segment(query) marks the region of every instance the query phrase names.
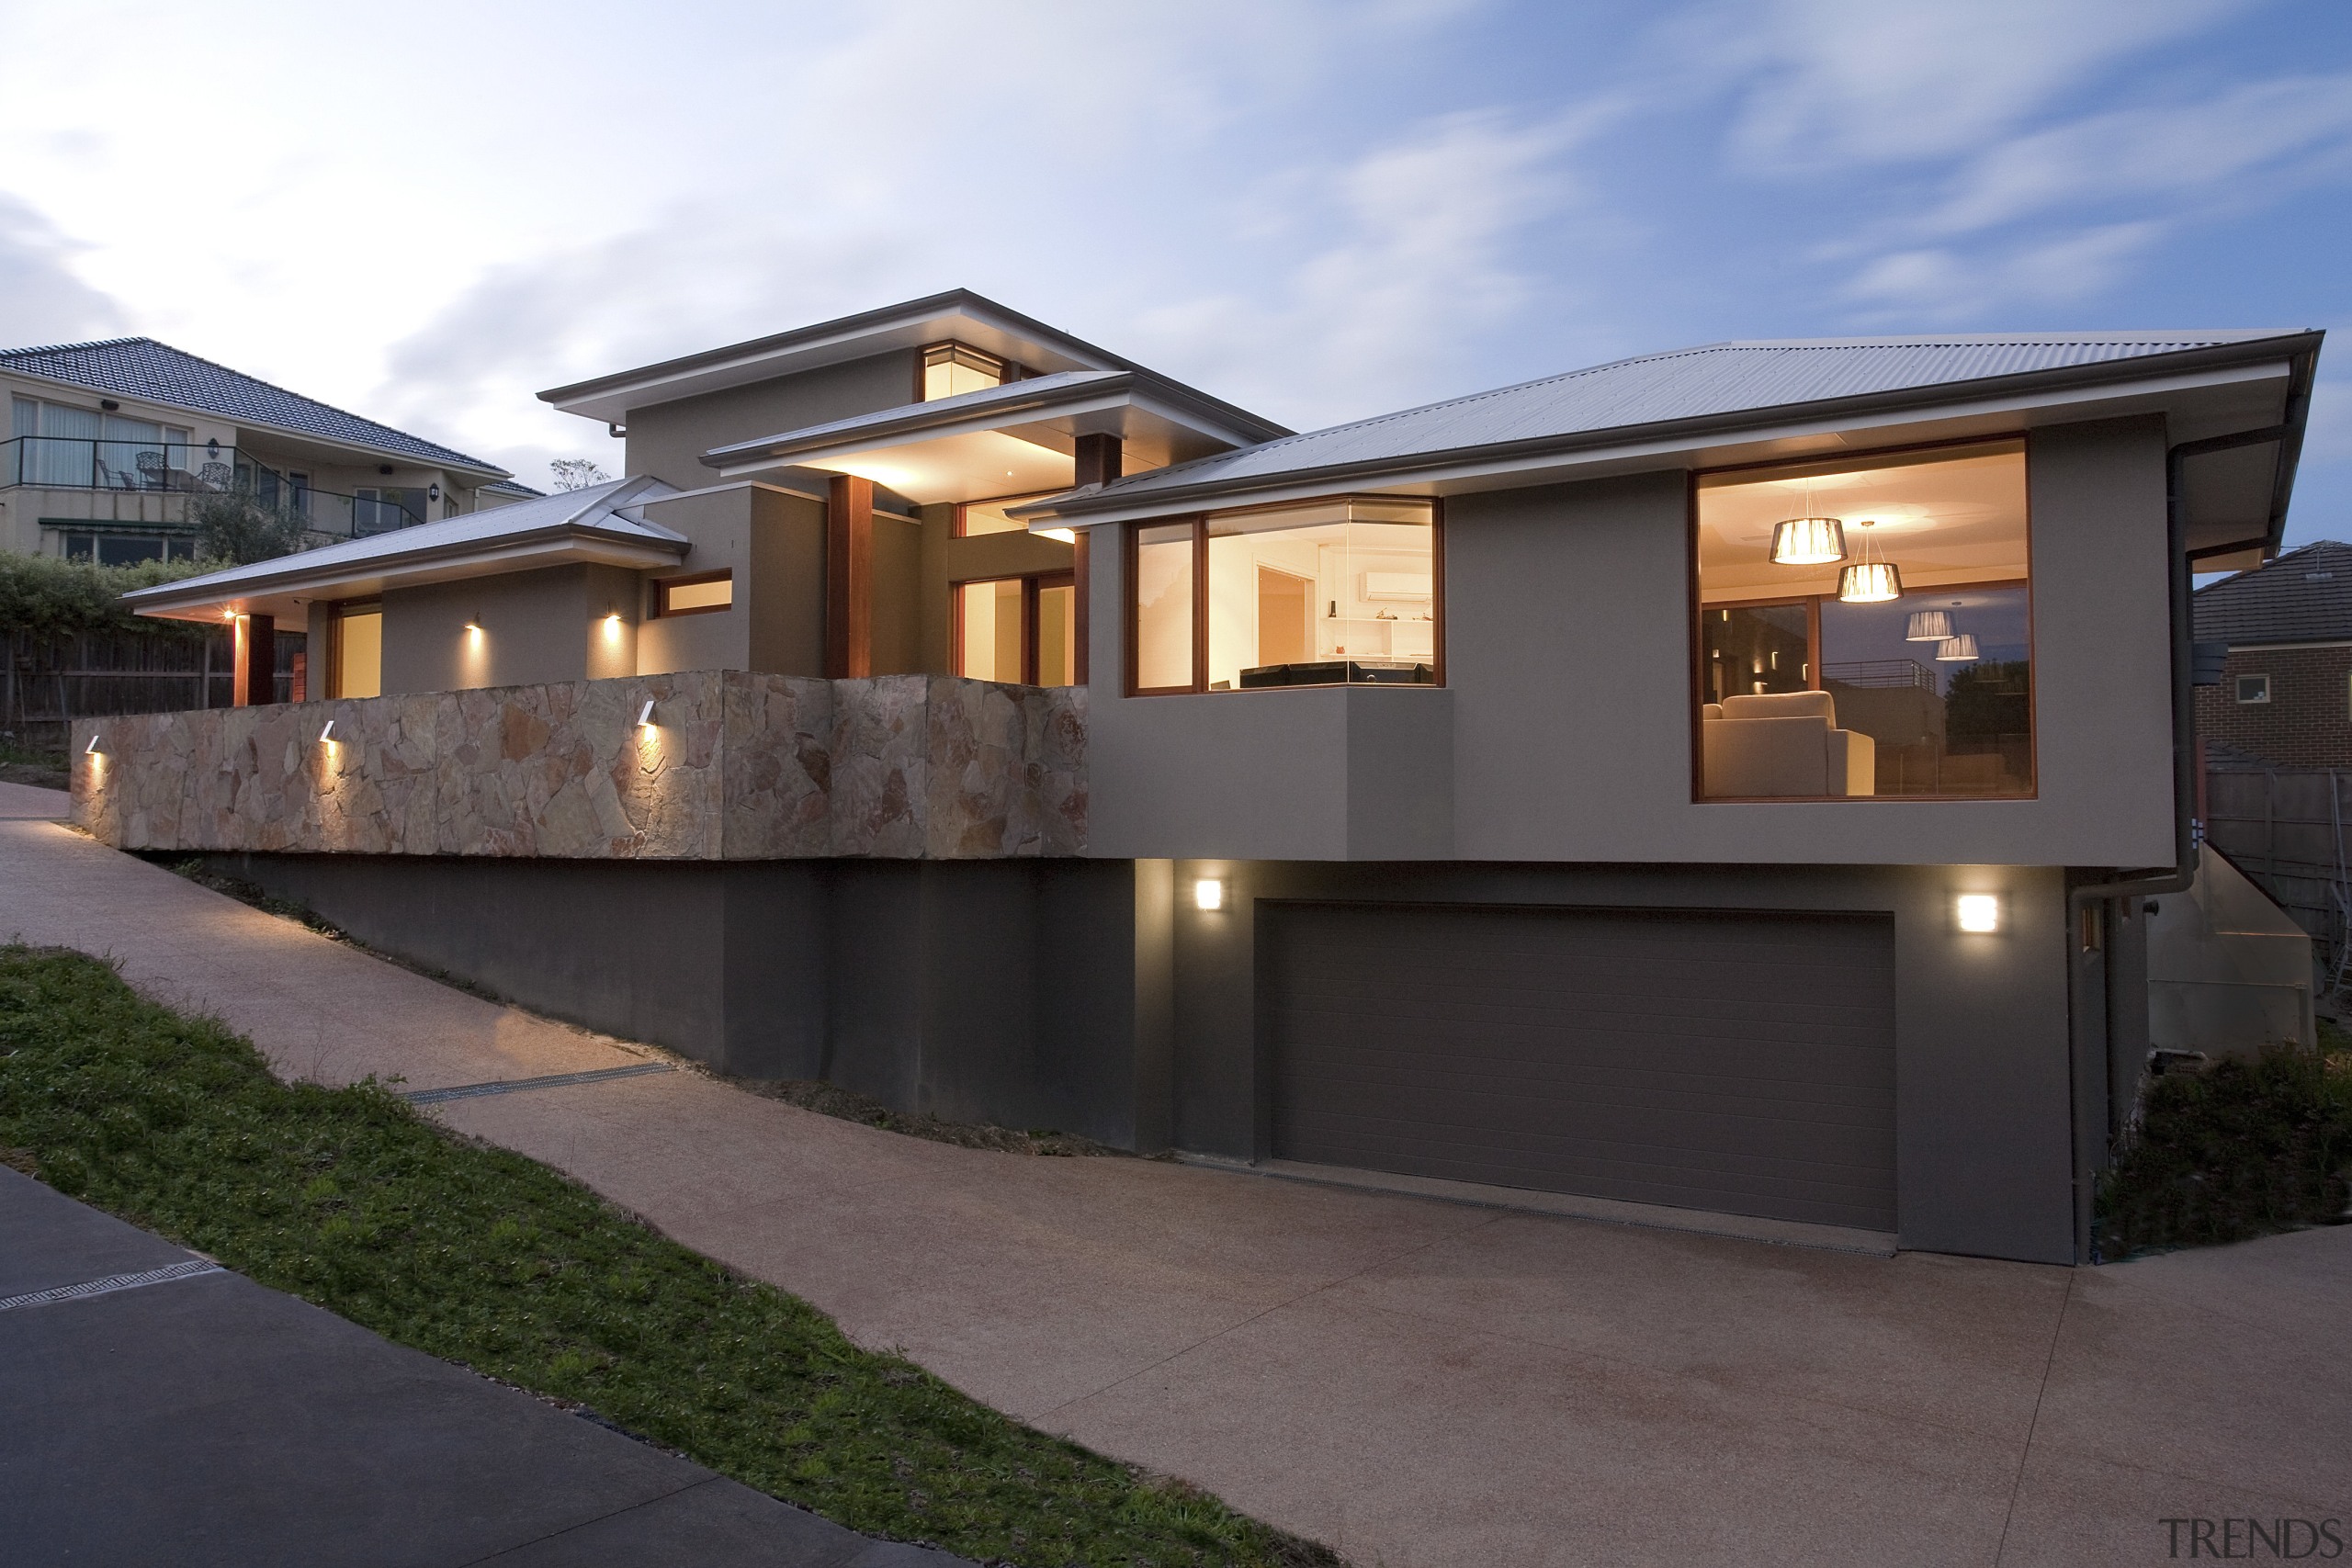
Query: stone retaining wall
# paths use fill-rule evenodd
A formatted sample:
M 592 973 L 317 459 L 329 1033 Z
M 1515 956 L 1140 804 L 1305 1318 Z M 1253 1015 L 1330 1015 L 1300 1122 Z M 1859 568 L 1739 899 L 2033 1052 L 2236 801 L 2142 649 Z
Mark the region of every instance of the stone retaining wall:
M 74 729 L 74 819 L 102 841 L 123 849 L 660 860 L 751 860 L 842 857 L 977 859 L 1080 854 L 1086 844 L 1085 691 L 1037 688 L 922 675 L 834 681 L 735 671 L 696 671 L 612 680 L 124 716 L 77 722 Z M 646 701 L 655 704 L 651 727 L 636 725 Z

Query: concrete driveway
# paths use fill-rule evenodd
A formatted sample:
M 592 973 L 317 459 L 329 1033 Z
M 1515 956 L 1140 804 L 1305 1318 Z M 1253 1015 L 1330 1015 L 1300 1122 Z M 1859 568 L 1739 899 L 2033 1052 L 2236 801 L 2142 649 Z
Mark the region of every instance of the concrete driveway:
M 433 1115 L 566 1170 L 692 1247 L 811 1300 L 865 1344 L 898 1348 L 980 1399 L 1114 1455 L 1193 1481 L 1261 1517 L 1330 1543 L 1360 1564 L 1746 1563 L 2153 1563 L 2188 1557 L 2197 1520 L 2352 1517 L 2352 1227 L 2084 1271 L 1905 1253 L 1887 1259 L 1465 1206 L 1146 1160 L 1033 1158 L 952 1149 L 824 1119 L 679 1071 L 446 1101 Z M 372 1071 L 426 1088 L 592 1070 L 646 1060 L 646 1053 L 442 988 L 37 820 L 0 821 L 0 935 L 114 954 L 142 990 L 226 1017 L 289 1073 L 342 1082 Z

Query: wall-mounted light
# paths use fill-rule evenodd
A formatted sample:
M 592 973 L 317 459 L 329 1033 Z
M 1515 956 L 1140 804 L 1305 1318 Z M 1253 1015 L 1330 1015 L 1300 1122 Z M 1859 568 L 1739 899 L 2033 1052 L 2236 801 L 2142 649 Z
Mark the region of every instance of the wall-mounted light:
M 640 728 L 651 728 L 655 703 L 653 699 L 649 699 L 643 704 L 637 721 L 637 727 Z
M 236 612 L 232 608 L 223 608 L 222 615 L 224 621 L 233 622 L 236 618 Z
M 483 637 L 483 628 L 477 618 L 469 618 L 464 625 L 464 628 L 470 640 L 478 644 Z
M 1203 878 L 1195 883 L 1195 905 L 1201 911 L 1213 912 L 1221 909 L 1224 905 L 1224 884 L 1220 878 Z
M 85 748 L 85 755 L 94 756 L 101 755 L 99 745 L 99 737 L 94 733 Z
M 622 638 L 625 624 L 617 608 L 609 609 L 603 622 L 605 637 L 608 643 L 618 644 Z
M 1954 909 L 1955 923 L 1960 931 L 1973 933 L 1992 933 L 2000 931 L 2000 901 L 1997 894 L 1964 893 L 1956 897 Z
M 220 449 L 220 444 L 217 436 L 208 439 L 207 446 L 208 457 L 218 460 Z
M 437 503 L 441 500 L 442 494 L 441 488 L 437 482 L 433 482 L 427 486 L 427 501 Z
M 320 744 L 332 746 L 335 722 L 331 719 L 325 725 L 319 738 Z

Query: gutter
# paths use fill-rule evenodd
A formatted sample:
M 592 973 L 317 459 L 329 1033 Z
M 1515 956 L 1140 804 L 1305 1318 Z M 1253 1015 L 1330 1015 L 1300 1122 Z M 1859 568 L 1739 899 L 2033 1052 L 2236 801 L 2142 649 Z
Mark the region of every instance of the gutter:
M 2013 375 L 1851 394 L 1838 398 L 1682 417 L 1646 423 L 1359 459 L 1295 469 L 1152 486 L 1187 464 L 1135 476 L 1128 489 L 1114 485 L 1083 499 L 1065 495 L 1007 509 L 1008 514 L 1024 521 L 1089 525 L 1096 513 L 1115 513 L 1113 520 L 1190 510 L 1236 495 L 1279 489 L 1337 490 L 1408 476 L 1410 483 L 1442 479 L 1450 468 L 1566 457 L 1623 446 L 1684 446 L 1709 436 L 1751 430 L 1797 417 L 1809 423 L 1834 423 L 1864 414 L 1900 413 L 1943 405 L 2109 386 L 2123 390 L 2199 373 L 2287 362 L 2298 367 L 2297 390 L 2306 388 L 2315 347 L 2297 346 L 2297 337 L 2310 343 L 2316 334 L 2301 333 L 2195 348 L 2131 359 L 2042 368 Z M 1193 460 L 1210 465 L 1233 454 Z

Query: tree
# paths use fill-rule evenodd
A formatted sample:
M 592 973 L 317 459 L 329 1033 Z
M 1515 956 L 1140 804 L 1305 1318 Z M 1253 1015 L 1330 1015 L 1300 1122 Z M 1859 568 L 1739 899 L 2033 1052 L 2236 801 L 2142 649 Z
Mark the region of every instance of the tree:
M 560 491 L 576 491 L 609 482 L 611 477 L 591 459 L 566 458 L 550 461 L 553 488 Z
M 241 488 L 193 495 L 188 502 L 188 520 L 198 528 L 198 554 L 213 563 L 241 565 L 293 553 L 302 548 L 307 521 L 291 508 L 264 502 L 248 489 Z

